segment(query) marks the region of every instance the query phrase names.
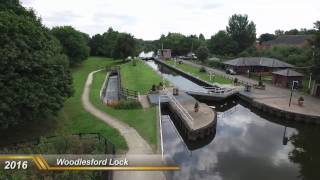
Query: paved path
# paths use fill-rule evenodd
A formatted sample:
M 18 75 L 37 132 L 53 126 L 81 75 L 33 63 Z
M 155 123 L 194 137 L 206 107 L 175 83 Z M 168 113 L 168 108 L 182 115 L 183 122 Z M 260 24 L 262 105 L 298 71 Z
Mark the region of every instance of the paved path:
M 148 143 L 141 137 L 135 129 L 124 123 L 112 117 L 93 106 L 89 99 L 90 95 L 90 90 L 93 79 L 93 74 L 102 70 L 98 70 L 90 73 L 87 78 L 82 96 L 82 103 L 85 110 L 106 123 L 112 127 L 118 130 L 125 139 L 128 146 L 129 150 L 126 154 L 153 154 L 152 150 Z M 159 180 L 165 179 L 163 172 L 156 172 L 134 171 L 115 171 L 114 176 L 114 180 L 123 180 L 127 179 L 134 180 L 142 180 L 146 179 Z
M 138 100 L 139 98 L 139 101 L 144 109 L 151 107 L 150 106 L 150 105 L 147 95 L 139 95 Z
M 317 116 L 320 116 L 320 99 L 314 97 L 310 95 L 302 94 L 299 92 L 294 92 L 292 99 L 292 103 L 290 107 L 289 106 L 290 91 L 289 89 L 277 87 L 270 84 L 265 83 L 267 89 L 265 90 L 252 89 L 251 93 L 242 92 L 247 96 L 259 102 L 273 107 L 291 112 Z M 211 71 L 219 75 L 227 76 L 232 78 L 237 77 L 240 81 L 247 82 L 250 84 L 258 84 L 257 81 L 241 75 L 227 75 L 224 71 L 208 67 L 206 67 L 207 71 Z M 196 64 L 192 62 L 188 61 L 182 61 L 186 64 L 196 67 L 203 67 L 203 65 Z M 297 101 L 300 96 L 303 96 L 305 100 L 303 106 L 299 106 Z

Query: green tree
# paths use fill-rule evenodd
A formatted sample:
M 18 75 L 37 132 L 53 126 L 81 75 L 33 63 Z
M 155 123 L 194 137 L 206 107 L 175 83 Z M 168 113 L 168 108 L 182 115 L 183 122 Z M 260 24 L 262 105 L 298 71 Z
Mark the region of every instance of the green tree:
M 226 28 L 228 33 L 235 42 L 237 42 L 238 46 L 238 48 L 237 53 L 238 53 L 253 45 L 256 39 L 256 28 L 255 24 L 251 21 L 250 23 L 247 15 L 235 14 L 230 17 L 228 26 Z
M 90 45 L 90 54 L 93 56 L 102 56 L 104 54 L 103 51 L 103 36 L 99 34 L 97 34 L 93 36 L 90 40 L 89 47 Z
M 136 42 L 133 36 L 129 34 L 125 33 L 120 33 L 117 38 L 117 39 L 114 50 L 113 57 L 114 58 L 119 59 L 123 59 L 123 60 L 129 56 L 134 56 L 136 52 L 135 50 L 136 46 Z
M 277 38 L 276 37 L 274 34 L 266 33 L 265 34 L 261 34 L 259 38 L 259 43 L 261 43 L 267 41 L 273 40 Z
M 299 34 L 299 30 L 295 29 L 290 29 L 292 30 L 287 31 L 286 30 L 284 34 L 287 35 L 298 35 Z
M 88 58 L 90 49 L 88 46 L 88 40 L 85 35 L 81 32 L 74 29 L 73 27 L 69 26 L 64 26 L 60 27 L 54 27 L 51 31 L 52 33 L 60 42 L 62 44 L 64 53 L 68 56 L 70 63 L 71 67 L 72 66 L 79 64 L 83 61 Z
M 274 34 L 277 36 L 284 35 L 284 31 L 279 29 L 277 30 L 276 30 Z
M 52 36 L 47 28 L 45 28 L 35 16 L 25 16 L 30 13 L 18 4 L 19 14 L 9 8 L 0 12 L 0 73 L 0 127 L 5 128 L 35 120 L 45 120 L 48 115 L 56 114 L 63 106 L 65 99 L 71 96 L 72 92 L 72 81 L 68 66 L 68 62 L 67 58 L 62 52 L 62 48 L 57 39 Z
M 115 47 L 119 33 L 118 31 L 115 31 L 111 28 L 109 28 L 108 31 L 103 34 L 103 45 L 102 47 L 103 51 L 103 55 L 107 57 L 113 57 L 113 55 Z
M 208 46 L 212 54 L 225 56 L 227 55 L 231 55 L 236 53 L 238 48 L 237 46 L 238 46 L 236 42 L 229 36 L 226 31 L 220 31 L 217 33 L 213 36 L 212 35 L 210 39 L 208 42 Z
M 200 61 L 204 61 L 208 58 L 209 54 L 209 50 L 208 49 L 206 46 L 201 46 L 197 49 L 196 54 L 196 55 Z
M 320 82 L 320 72 L 319 74 L 320 70 L 320 33 L 319 31 L 316 35 L 316 36 L 313 43 L 313 51 L 314 55 L 313 56 L 313 68 L 312 70 L 315 78 L 317 82 Z
M 314 24 L 314 28 L 318 31 L 320 31 L 320 21 L 316 21 Z

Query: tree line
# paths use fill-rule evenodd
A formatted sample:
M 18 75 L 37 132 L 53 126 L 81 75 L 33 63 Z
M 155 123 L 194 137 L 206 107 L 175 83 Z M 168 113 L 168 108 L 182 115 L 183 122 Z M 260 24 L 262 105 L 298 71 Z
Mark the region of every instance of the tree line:
M 174 56 L 185 55 L 190 52 L 195 52 L 200 60 L 208 59 L 209 53 L 220 56 L 270 56 L 285 60 L 293 64 L 312 65 L 317 78 L 320 64 L 319 56 L 319 33 L 320 21 L 315 22 L 315 30 L 302 30 L 297 33 L 308 33 L 314 32 L 318 35 L 314 42 L 314 49 L 296 49 L 279 47 L 265 51 L 257 51 L 254 46 L 256 39 L 256 28 L 254 23 L 248 19 L 247 15 L 236 14 L 230 17 L 228 25 L 225 30 L 220 31 L 206 40 L 202 34 L 185 36 L 179 33 L 170 33 L 161 36 L 158 40 L 150 41 L 135 38 L 130 34 L 116 31 L 110 28 L 104 33 L 90 36 L 69 26 L 55 27 L 51 29 L 45 27 L 33 11 L 25 8 L 21 5 L 19 0 L 7 0 L 0 3 L 0 100 L 0 128 L 7 128 L 18 124 L 22 122 L 27 123 L 33 120 L 45 119 L 51 115 L 56 115 L 63 106 L 65 100 L 73 94 L 72 78 L 70 71 L 90 56 L 103 56 L 118 59 L 124 59 L 130 56 L 136 56 L 142 51 L 156 51 L 162 47 L 171 49 Z M 268 39 L 270 35 L 260 35 L 260 41 L 264 36 Z M 295 33 L 295 31 L 284 32 L 284 34 Z M 273 36 L 279 36 L 276 32 Z

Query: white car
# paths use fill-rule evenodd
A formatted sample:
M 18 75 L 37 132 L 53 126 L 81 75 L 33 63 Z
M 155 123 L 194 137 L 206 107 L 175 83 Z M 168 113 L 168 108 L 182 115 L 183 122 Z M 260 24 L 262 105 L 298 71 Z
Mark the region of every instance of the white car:
M 226 73 L 232 75 L 236 75 L 237 73 L 232 69 L 228 69 L 227 68 Z

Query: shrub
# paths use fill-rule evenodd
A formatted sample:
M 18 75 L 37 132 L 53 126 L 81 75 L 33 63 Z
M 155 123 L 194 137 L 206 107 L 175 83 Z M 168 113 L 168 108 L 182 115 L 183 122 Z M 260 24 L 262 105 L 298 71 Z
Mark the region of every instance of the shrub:
M 199 70 L 199 72 L 205 73 L 206 72 L 206 68 L 202 66 Z
M 301 97 L 299 97 L 298 101 L 304 101 L 304 99 L 301 95 Z
M 156 91 L 156 85 L 153 84 L 151 90 L 152 91 Z
M 115 109 L 136 109 L 141 108 L 141 105 L 139 101 L 135 100 L 120 100 L 116 106 L 115 105 Z
M 225 69 L 225 65 L 220 61 L 209 61 L 208 64 L 211 68 L 212 67 L 220 69 Z

